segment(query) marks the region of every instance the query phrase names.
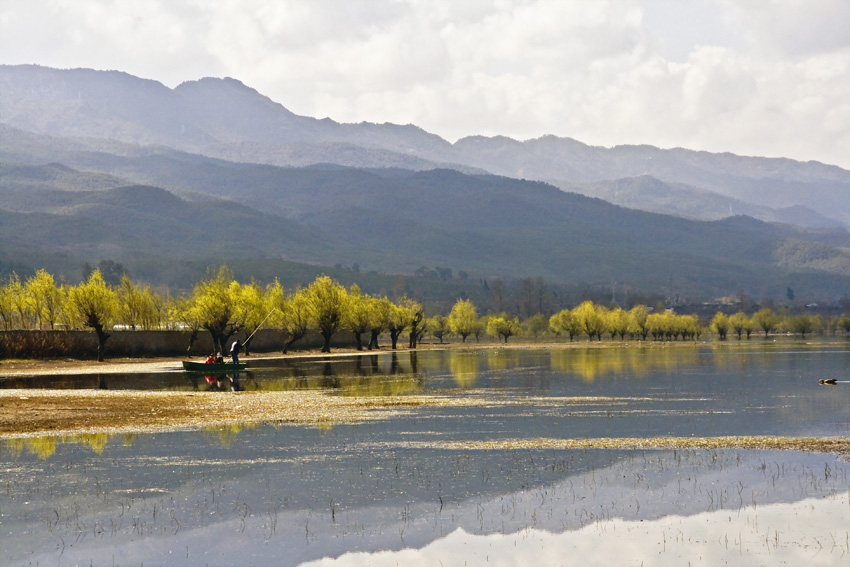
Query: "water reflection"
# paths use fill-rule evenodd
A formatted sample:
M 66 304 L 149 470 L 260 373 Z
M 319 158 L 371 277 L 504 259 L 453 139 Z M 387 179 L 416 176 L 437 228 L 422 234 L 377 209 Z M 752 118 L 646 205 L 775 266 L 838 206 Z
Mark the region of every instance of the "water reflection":
M 665 347 L 632 346 L 617 348 L 508 349 L 453 349 L 403 353 L 393 352 L 305 359 L 301 358 L 251 359 L 248 373 L 211 375 L 183 372 L 12 377 L 0 380 L 0 388 L 186 390 L 249 391 L 264 390 L 333 389 L 343 394 L 384 396 L 420 393 L 428 389 L 491 387 L 502 380 L 525 376 L 529 388 L 544 392 L 551 386 L 550 378 L 574 379 L 589 385 L 625 377 L 641 379 L 699 374 L 762 374 L 776 369 L 784 373 L 804 372 L 811 366 L 810 357 L 821 357 L 820 348 L 806 355 L 805 345 L 742 344 L 720 345 L 712 343 L 704 345 L 680 345 Z M 841 351 L 836 346 L 823 352 L 832 356 Z M 850 364 L 850 355 L 843 353 L 844 364 Z
M 636 565 L 678 566 L 683 565 L 722 565 L 742 567 L 781 565 L 839 565 L 848 554 L 847 533 L 839 528 L 847 522 L 848 497 L 845 493 L 830 497 L 759 507 L 746 507 L 731 514 L 727 511 L 705 512 L 699 515 L 646 521 L 616 518 L 597 522 L 574 531 L 557 532 L 531 527 L 514 533 L 481 535 L 469 533 L 462 528 L 423 547 L 372 552 L 352 551 L 335 558 L 327 557 L 301 564 L 301 567 L 394 567 L 400 565 L 480 565 L 492 563 L 503 565 L 561 565 L 566 557 L 581 557 L 584 565 L 622 565 L 627 557 Z
M 659 349 L 459 350 L 257 362 L 250 372 L 213 380 L 229 401 L 247 395 L 228 393 L 236 381 L 246 390 L 317 388 L 329 395 L 392 396 L 423 393 L 472 403 L 418 408 L 398 417 L 329 429 L 247 424 L 171 433 L 120 435 L 99 434 L 3 440 L 0 444 L 0 518 L 4 534 L 0 565 L 112 564 L 115 555 L 121 564 L 172 565 L 295 565 L 422 564 L 554 563 L 578 552 L 588 564 L 622 563 L 622 556 L 654 565 L 711 564 L 841 564 L 850 553 L 847 513 L 850 464 L 831 455 L 755 450 L 650 450 L 541 448 L 534 440 L 664 436 L 777 435 L 850 435 L 847 420 L 850 386 L 820 387 L 818 378 L 845 375 L 849 360 L 847 349 L 684 347 Z M 188 390 L 214 387 L 203 375 L 175 374 L 173 387 Z M 87 387 L 127 388 L 127 376 L 87 376 Z
M 458 351 L 449 351 L 449 368 L 454 380 L 460 388 L 472 388 L 478 375 L 480 362 L 480 354 L 476 352 Z
M 340 436 L 288 431 L 280 435 L 261 427 L 224 450 L 195 443 L 184 435 L 158 436 L 145 442 L 144 451 L 114 451 L 105 458 L 84 458 L 68 453 L 66 461 L 30 467 L 24 462 L 2 468 L 6 489 L 0 496 L 7 542 L 2 552 L 3 564 L 108 564 L 119 549 L 123 564 L 215 565 L 403 565 L 518 564 L 533 558 L 540 564 L 563 561 L 565 551 L 580 550 L 589 565 L 627 556 L 638 564 L 680 565 L 701 557 L 695 564 L 838 564 L 848 554 L 847 493 L 850 465 L 829 456 L 759 451 L 439 451 L 384 447 L 350 431 Z
M 26 453 L 36 456 L 39 460 L 45 460 L 53 456 L 56 452 L 58 447 L 68 444 L 80 445 L 89 449 L 98 455 L 102 454 L 108 442 L 116 437 L 103 433 L 93 433 L 68 436 L 52 436 L 17 438 L 8 439 L 4 440 L 2 445 L 3 453 L 7 452 L 14 458 L 19 458 Z M 135 435 L 122 435 L 125 446 L 131 445 Z
M 576 376 L 585 382 L 592 383 L 598 378 L 614 375 L 627 375 L 637 377 L 644 377 L 654 373 L 671 373 L 683 368 L 698 365 L 702 356 L 699 350 L 687 347 L 655 349 L 637 347 L 633 348 L 611 349 L 585 348 L 566 350 L 550 350 L 550 357 L 552 368 L 564 373 Z
M 250 372 L 244 373 L 238 370 L 228 372 L 205 374 L 195 372 L 187 373 L 187 377 L 192 386 L 192 389 L 196 391 L 202 390 L 207 391 L 226 391 L 239 392 L 245 389 L 242 382 L 242 375 L 245 374 L 249 379 L 253 377 Z

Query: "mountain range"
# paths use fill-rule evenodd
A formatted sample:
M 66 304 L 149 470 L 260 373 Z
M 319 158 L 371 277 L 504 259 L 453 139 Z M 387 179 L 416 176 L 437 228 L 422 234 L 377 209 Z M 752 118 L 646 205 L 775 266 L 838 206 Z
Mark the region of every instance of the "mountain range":
M 69 271 L 76 264 L 109 258 L 151 267 L 162 261 L 164 284 L 184 259 L 266 258 L 329 266 L 354 263 L 374 271 L 411 274 L 422 266 L 447 266 L 482 278 L 540 276 L 556 281 L 593 286 L 618 282 L 639 289 L 667 289 L 673 279 L 678 292 L 701 297 L 745 291 L 756 296 L 777 296 L 792 286 L 816 298 L 850 294 L 850 172 L 831 165 L 643 146 L 593 147 L 571 139 L 547 137 L 522 142 L 504 138 L 468 137 L 452 144 L 413 125 L 346 124 L 299 116 L 234 79 L 201 79 L 172 88 L 123 73 L 0 65 L 0 271 L 46 266 Z

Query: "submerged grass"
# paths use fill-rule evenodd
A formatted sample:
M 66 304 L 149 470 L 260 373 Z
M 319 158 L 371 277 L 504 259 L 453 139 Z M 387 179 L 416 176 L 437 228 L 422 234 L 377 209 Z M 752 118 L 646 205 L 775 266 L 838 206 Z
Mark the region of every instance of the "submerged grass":
M 564 408 L 585 407 L 589 404 L 617 405 L 635 401 L 637 398 L 597 397 L 530 398 L 511 400 L 481 395 L 459 397 L 450 395 L 423 395 L 396 397 L 358 397 L 334 395 L 321 391 L 255 392 L 222 393 L 218 392 L 158 392 L 79 390 L 0 390 L 0 439 L 48 437 L 70 439 L 79 434 L 113 434 L 267 423 L 323 427 L 385 419 L 428 407 L 560 406 Z M 831 453 L 850 456 L 850 437 L 757 436 L 683 437 L 668 436 L 643 438 L 611 437 L 570 439 L 542 438 L 465 441 L 442 441 L 408 442 L 397 446 L 451 450 L 581 449 L 711 449 L 728 448 L 801 451 Z
M 285 423 L 325 427 L 387 418 L 423 407 L 493 407 L 524 406 L 538 408 L 571 408 L 575 415 L 638 413 L 647 413 L 647 409 L 626 409 L 633 402 L 650 402 L 652 398 L 599 396 L 509 399 L 485 394 L 483 390 L 466 392 L 463 397 L 451 394 L 396 396 L 342 396 L 319 390 L 232 392 L 196 392 L 22 389 L 0 390 L 0 438 L 11 437 L 106 432 L 111 433 L 193 428 L 244 423 Z
M 721 449 L 728 448 L 766 450 L 784 450 L 840 454 L 846 456 L 850 456 L 850 437 L 800 437 L 778 436 L 743 436 L 687 437 L 663 436 L 643 438 L 593 438 L 571 439 L 543 438 L 491 440 L 485 441 L 408 442 L 396 446 L 450 450 L 507 450 L 530 449 Z

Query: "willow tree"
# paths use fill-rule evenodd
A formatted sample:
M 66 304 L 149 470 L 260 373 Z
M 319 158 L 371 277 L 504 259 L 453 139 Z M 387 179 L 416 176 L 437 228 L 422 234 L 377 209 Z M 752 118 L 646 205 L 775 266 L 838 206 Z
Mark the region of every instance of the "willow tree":
M 449 333 L 449 326 L 447 317 L 438 314 L 428 319 L 426 327 L 434 337 L 438 338 L 441 345 L 443 342 L 443 338 L 448 331 Z
M 842 330 L 846 335 L 850 335 L 850 317 L 846 314 L 842 313 L 838 318 L 836 322 L 837 329 Z
M 506 344 L 509 337 L 517 334 L 521 331 L 521 327 L 518 318 L 511 318 L 503 314 L 498 316 L 492 317 L 488 320 L 486 332 L 490 335 L 496 337 L 503 337 Z
M 378 338 L 387 328 L 392 310 L 396 306 L 386 297 L 381 298 L 369 297 L 369 308 L 370 340 L 368 346 L 368 350 L 379 349 Z
M 409 343 L 408 345 L 410 349 L 415 349 L 419 340 L 426 330 L 424 312 L 422 305 L 414 300 L 406 297 L 403 297 L 398 306 L 405 310 L 408 321 L 406 327 L 409 332 Z
M 236 294 L 235 300 L 236 319 L 242 321 L 242 328 L 247 336 L 243 344 L 246 356 L 250 354 L 250 343 L 255 333 L 264 322 L 271 309 L 269 297 L 270 288 L 265 291 L 253 280 L 251 283 L 240 286 L 232 292 Z
M 642 340 L 646 340 L 649 330 L 647 325 L 647 321 L 649 314 L 649 310 L 647 306 L 640 304 L 634 306 L 629 312 L 629 317 L 630 321 L 629 332 L 633 333 L 641 336 Z
M 104 361 L 105 344 L 110 335 L 110 331 L 114 324 L 119 313 L 119 303 L 117 294 L 105 282 L 99 270 L 94 270 L 87 281 L 75 287 L 70 288 L 68 299 L 68 308 L 75 320 L 87 327 L 94 329 L 98 339 L 98 346 L 97 353 L 98 361 Z
M 24 329 L 28 328 L 28 319 L 27 315 L 29 310 L 28 306 L 29 302 L 23 285 L 18 275 L 13 272 L 9 277 L 8 283 L 2 287 L 2 307 L 0 311 L 7 329 L 19 328 Z
M 13 325 L 14 311 L 11 293 L 6 285 L 0 285 L 0 321 L 2 324 L 4 330 L 11 330 Z
M 308 333 L 310 326 L 310 311 L 306 289 L 297 289 L 293 294 L 286 294 L 277 279 L 268 290 L 270 308 L 276 308 L 270 318 L 270 324 L 281 331 L 284 343 L 282 351 L 285 355 L 292 345 L 303 338 Z
M 200 321 L 202 327 L 210 333 L 215 350 L 222 354 L 226 352 L 225 346 L 228 339 L 243 328 L 245 320 L 240 317 L 245 313 L 238 311 L 236 305 L 240 295 L 241 287 L 233 278 L 233 274 L 226 266 L 222 266 L 214 277 L 203 280 L 195 285 L 190 301 L 190 318 Z
M 620 340 L 624 340 L 626 335 L 629 331 L 631 320 L 630 314 L 621 308 L 615 308 L 607 313 L 606 318 L 606 326 L 608 331 L 611 335 L 612 341 L 619 334 Z
M 689 315 L 683 315 L 679 316 L 683 326 L 684 330 L 683 338 L 686 339 L 698 340 L 702 333 L 702 325 L 700 324 L 699 317 L 695 314 L 691 314 Z
M 573 341 L 574 337 L 582 332 L 581 331 L 578 320 L 573 315 L 572 311 L 568 309 L 564 309 L 550 317 L 549 322 L 550 329 L 557 335 L 565 333 L 569 335 L 570 341 Z
M 766 340 L 770 332 L 774 331 L 780 322 L 780 318 L 771 308 L 762 308 L 752 315 L 752 322 L 763 331 Z
M 168 312 L 168 320 L 173 323 L 177 323 L 182 325 L 182 330 L 189 330 L 189 342 L 186 351 L 187 358 L 190 355 L 191 351 L 198 337 L 200 331 L 203 327 L 203 323 L 199 311 L 194 309 L 190 299 L 180 298 L 175 300 L 169 305 Z
M 368 333 L 371 327 L 371 304 L 369 296 L 362 294 L 361 290 L 357 284 L 353 284 L 350 289 L 348 306 L 345 312 L 344 323 L 345 328 L 352 332 L 355 338 L 356 348 L 359 352 L 363 350 L 362 337 L 365 333 Z
M 546 333 L 550 328 L 548 319 L 541 313 L 537 313 L 524 321 L 523 325 L 528 334 L 536 338 Z
M 595 335 L 600 341 L 603 334 L 607 330 L 606 320 L 607 310 L 600 306 L 596 306 L 590 301 L 585 301 L 576 307 L 572 312 L 583 334 L 586 334 L 591 341 Z
M 462 342 L 465 342 L 467 337 L 475 331 L 478 323 L 478 316 L 474 304 L 469 300 L 458 300 L 453 307 L 448 317 L 451 332 L 462 337 Z
M 403 307 L 390 303 L 387 309 L 387 318 L 386 329 L 390 335 L 392 348 L 394 351 L 397 347 L 397 342 L 400 335 L 408 326 L 410 322 L 410 312 Z
M 40 268 L 33 277 L 27 280 L 24 288 L 30 308 L 37 318 L 39 329 L 44 329 L 46 324 L 53 330 L 62 307 L 64 297 L 55 284 L 53 276 L 44 270 Z
M 729 317 L 720 311 L 718 311 L 713 318 L 711 322 L 711 329 L 717 332 L 720 340 L 725 340 L 730 326 Z
M 745 331 L 749 340 L 750 334 L 755 327 L 755 325 L 749 317 L 744 312 L 740 311 L 729 317 L 729 325 L 737 336 L 738 340 L 742 340 L 742 336 Z
M 812 333 L 820 329 L 819 320 L 816 316 L 801 314 L 788 319 L 787 323 L 788 329 L 791 333 L 800 333 L 803 339 L 808 334 Z
M 126 273 L 121 276 L 120 284 L 117 290 L 120 306 L 120 318 L 122 323 L 129 326 L 134 330 L 138 327 L 148 330 L 157 329 L 162 321 L 162 299 L 154 294 L 149 285 L 142 288 L 133 283 Z
M 308 308 L 313 326 L 317 329 L 324 339 L 322 352 L 330 352 L 330 343 L 332 336 L 342 328 L 344 321 L 344 315 L 348 299 L 348 294 L 344 287 L 327 276 L 320 276 L 307 289 Z

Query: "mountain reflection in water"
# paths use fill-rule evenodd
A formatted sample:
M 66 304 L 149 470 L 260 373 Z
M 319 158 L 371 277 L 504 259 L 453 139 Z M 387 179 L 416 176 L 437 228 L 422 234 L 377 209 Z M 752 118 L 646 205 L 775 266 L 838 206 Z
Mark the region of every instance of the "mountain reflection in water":
M 841 564 L 850 554 L 850 462 L 828 454 L 732 449 L 645 450 L 541 448 L 534 440 L 667 436 L 700 437 L 729 435 L 848 436 L 849 387 L 818 385 L 822 377 L 843 376 L 850 365 L 850 351 L 844 343 L 824 347 L 759 345 L 750 346 L 548 350 L 486 349 L 334 357 L 318 360 L 251 360 L 250 372 L 239 376 L 245 393 L 220 392 L 224 396 L 250 396 L 251 390 L 324 389 L 328 395 L 401 396 L 429 393 L 472 403 L 416 408 L 394 417 L 326 428 L 244 423 L 195 431 L 114 436 L 103 433 L 0 441 L 0 520 L 4 534 L 0 565 L 142 564 L 147 565 L 369 565 L 556 564 L 580 556 L 583 563 L 664 565 Z M 196 386 L 184 373 L 175 373 L 166 388 L 193 390 Z M 106 386 L 120 389 L 135 377 L 107 376 Z M 489 449 L 477 441 L 528 441 Z M 99 387 L 97 378 L 89 376 L 86 388 Z M 210 386 L 201 374 L 196 387 Z

